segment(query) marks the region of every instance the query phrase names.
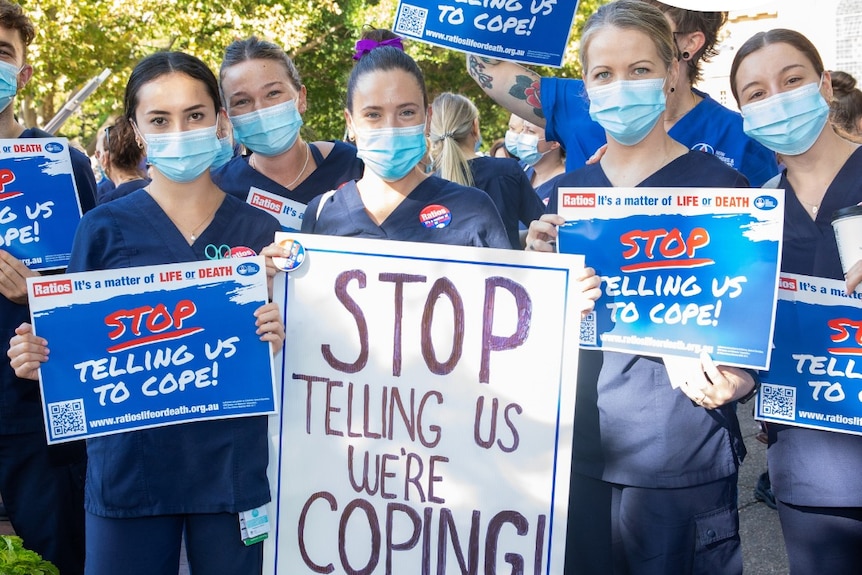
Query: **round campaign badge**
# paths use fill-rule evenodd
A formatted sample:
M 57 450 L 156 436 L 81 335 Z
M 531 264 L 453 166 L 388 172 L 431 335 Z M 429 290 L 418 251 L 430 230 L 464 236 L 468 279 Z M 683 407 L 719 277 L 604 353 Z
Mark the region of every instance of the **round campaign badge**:
M 255 251 L 248 247 L 244 246 L 239 246 L 231 248 L 230 253 L 230 258 L 252 257 L 258 255 Z
M 279 246 L 290 254 L 286 257 L 273 257 L 272 259 L 275 266 L 284 271 L 288 272 L 293 271 L 300 267 L 304 261 L 306 255 L 304 247 L 297 241 L 290 239 L 285 239 L 278 242 Z
M 424 207 L 420 213 L 420 220 L 426 228 L 443 228 L 449 225 L 451 221 L 452 215 L 449 209 L 441 205 L 434 204 Z

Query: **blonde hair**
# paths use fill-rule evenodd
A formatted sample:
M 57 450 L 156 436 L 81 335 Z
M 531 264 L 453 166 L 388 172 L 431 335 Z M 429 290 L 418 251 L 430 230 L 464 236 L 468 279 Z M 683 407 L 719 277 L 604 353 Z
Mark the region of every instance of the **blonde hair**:
M 579 55 L 584 75 L 588 69 L 587 60 L 588 46 L 595 34 L 603 28 L 611 26 L 625 30 L 636 30 L 644 33 L 652 40 L 660 58 L 668 69 L 677 57 L 677 49 L 670 26 L 663 14 L 659 9 L 641 0 L 617 0 L 602 6 L 590 17 L 585 25 L 581 35 Z
M 468 158 L 460 146 L 472 133 L 473 124 L 478 117 L 478 110 L 471 100 L 461 94 L 441 93 L 433 102 L 430 129 L 431 149 L 434 169 L 440 177 L 465 186 L 473 186 L 474 182 L 468 162 Z

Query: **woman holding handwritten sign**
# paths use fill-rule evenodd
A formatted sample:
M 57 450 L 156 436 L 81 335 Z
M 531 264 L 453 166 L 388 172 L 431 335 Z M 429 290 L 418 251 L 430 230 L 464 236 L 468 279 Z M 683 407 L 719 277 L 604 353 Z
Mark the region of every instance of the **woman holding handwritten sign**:
M 311 202 L 302 225 L 302 232 L 483 247 L 512 248 L 503 224 L 491 199 L 481 191 L 427 175 L 419 167 L 427 152 L 426 134 L 429 118 L 429 105 L 422 72 L 411 57 L 396 46 L 380 44 L 362 55 L 348 78 L 346 117 L 349 134 L 356 140 L 358 157 L 366 164 L 362 179 L 342 185 L 334 194 L 328 194 Z
M 848 263 L 847 274 L 843 272 L 831 219 L 835 211 L 862 203 L 862 151 L 859 146 L 839 136 L 828 123 L 829 103 L 833 98 L 832 84 L 816 49 L 808 39 L 793 30 L 777 29 L 753 35 L 738 51 L 731 68 L 731 88 L 743 114 L 745 133 L 782 156 L 785 167 L 777 186 L 786 192 L 782 272 L 837 279 L 846 278 L 847 292 L 852 294 L 862 279 L 862 260 Z M 862 472 L 862 436 L 772 424 L 768 425 L 768 463 L 786 545 L 791 573 L 857 573 L 862 562 L 862 493 L 857 485 Z
M 206 421 L 129 432 L 89 439 L 86 490 L 86 574 L 91 575 L 127 574 L 156 575 L 177 574 L 181 541 L 184 536 L 190 565 L 195 574 L 259 574 L 262 568 L 262 544 L 243 545 L 238 515 L 266 504 L 271 499 L 267 477 L 267 417 L 257 416 Z M 159 52 L 142 60 L 132 72 L 125 93 L 126 116 L 154 169 L 150 186 L 91 210 L 80 223 L 72 250 L 69 271 L 86 271 L 204 260 L 211 245 L 258 251 L 271 242 L 278 225 L 276 219 L 219 190 L 209 175 L 220 148 L 216 130 L 227 118 L 221 108 L 217 82 L 211 71 L 199 59 L 179 52 Z M 48 361 L 47 341 L 34 336 L 26 323 L 12 341 L 12 364 L 19 376 L 35 379 L 40 362 Z M 279 349 L 285 335 L 276 304 L 268 304 L 254 311 L 260 339 Z
M 708 358 L 675 390 L 661 359 L 613 352 L 582 351 L 578 385 L 566 573 L 742 573 L 736 497 L 737 469 L 745 452 L 733 403 L 754 390 L 753 376 L 739 368 L 714 365 Z M 671 28 L 661 11 L 639 0 L 620 0 L 601 7 L 588 21 L 580 43 L 584 80 L 591 103 L 591 113 L 606 131 L 609 147 L 600 162 L 561 176 L 548 204 L 555 210 L 559 187 L 743 187 L 749 182 L 714 156 L 689 150 L 669 137 L 663 126 L 666 96 L 676 84 L 680 66 Z M 531 224 L 527 240 L 528 249 L 550 251 L 563 217 L 548 214 Z

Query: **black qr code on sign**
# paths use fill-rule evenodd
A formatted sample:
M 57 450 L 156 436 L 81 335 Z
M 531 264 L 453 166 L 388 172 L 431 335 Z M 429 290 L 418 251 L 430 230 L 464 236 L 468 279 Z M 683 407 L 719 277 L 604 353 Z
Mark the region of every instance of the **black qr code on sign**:
M 87 433 L 83 399 L 70 400 L 48 404 L 49 421 L 53 437 L 58 438 L 67 437 Z
M 591 312 L 582 319 L 580 329 L 580 343 L 587 345 L 596 345 L 597 341 L 596 332 L 596 316 L 595 312 Z
M 796 390 L 794 387 L 763 383 L 761 387 L 760 392 L 760 412 L 763 416 L 767 416 L 791 421 L 795 420 L 796 406 Z
M 402 3 L 395 28 L 395 32 L 409 35 L 421 38 L 423 35 L 428 14 L 428 10 L 420 7 Z

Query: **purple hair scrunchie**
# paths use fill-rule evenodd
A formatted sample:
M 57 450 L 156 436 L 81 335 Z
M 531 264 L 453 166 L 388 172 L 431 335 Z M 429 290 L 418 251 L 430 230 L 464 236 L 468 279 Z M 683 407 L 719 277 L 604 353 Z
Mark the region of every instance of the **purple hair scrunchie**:
M 404 50 L 401 38 L 397 37 L 379 42 L 372 39 L 364 39 L 356 41 L 355 48 L 356 52 L 353 57 L 354 60 L 360 60 L 363 56 L 379 46 L 391 46 L 404 52 Z

